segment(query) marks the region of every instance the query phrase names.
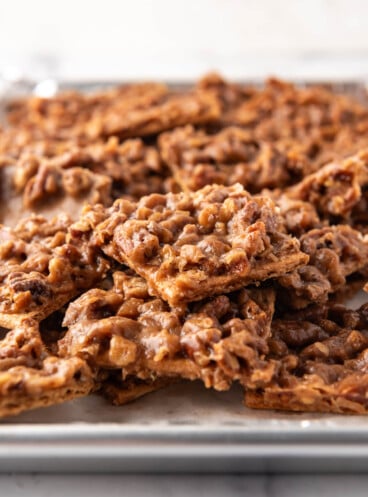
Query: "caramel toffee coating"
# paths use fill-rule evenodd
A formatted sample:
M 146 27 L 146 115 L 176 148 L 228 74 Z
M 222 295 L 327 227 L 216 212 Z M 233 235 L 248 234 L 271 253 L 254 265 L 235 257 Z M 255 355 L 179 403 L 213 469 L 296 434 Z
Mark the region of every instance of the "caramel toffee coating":
M 310 411 L 363 414 L 368 410 L 368 373 L 367 366 L 368 336 L 367 303 L 354 312 L 341 305 L 332 304 L 323 306 L 312 306 L 304 311 L 287 315 L 283 319 L 275 320 L 272 325 L 272 335 L 269 341 L 270 351 L 266 359 L 274 366 L 274 375 L 270 384 L 248 384 L 249 390 L 246 394 L 245 402 L 251 407 L 301 411 Z
M 71 231 L 77 237 L 87 236 L 91 233 L 91 244 L 101 246 L 105 253 L 119 262 L 126 264 L 147 280 L 150 292 L 161 297 L 172 305 L 195 300 L 222 293 L 224 288 L 228 292 L 250 284 L 284 274 L 306 263 L 309 257 L 300 250 L 298 240 L 284 233 L 283 221 L 272 201 L 265 197 L 252 197 L 239 185 L 228 187 L 212 185 L 193 193 L 151 195 L 136 203 L 117 201 L 111 209 L 103 211 L 100 207 L 87 210 L 81 220 L 72 227 Z
M 59 343 L 60 354 L 65 357 L 83 357 L 95 368 L 120 369 L 125 377 L 133 375 L 144 380 L 160 377 L 180 377 L 190 379 L 201 378 L 207 387 L 213 387 L 219 390 L 227 389 L 233 381 L 251 374 L 256 366 L 266 376 L 267 370 L 263 371 L 262 358 L 267 350 L 266 343 L 273 313 L 274 295 L 272 290 L 243 290 L 227 295 L 222 295 L 186 306 L 171 308 L 161 299 L 149 296 L 145 281 L 140 277 L 118 272 L 114 273 L 114 287 L 110 290 L 90 290 L 68 306 L 63 325 L 69 327 L 66 335 Z

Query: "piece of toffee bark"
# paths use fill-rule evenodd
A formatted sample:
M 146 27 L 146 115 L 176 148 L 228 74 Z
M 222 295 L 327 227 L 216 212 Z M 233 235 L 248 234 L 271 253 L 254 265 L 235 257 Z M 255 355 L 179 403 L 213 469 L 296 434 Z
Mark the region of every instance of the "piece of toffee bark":
M 89 247 L 79 244 L 78 246 L 68 240 L 68 228 L 70 221 L 67 217 L 61 216 L 49 222 L 40 217 L 33 217 L 22 222 L 14 230 L 1 226 L 0 232 L 0 326 L 7 328 L 13 328 L 27 318 L 41 320 L 62 306 L 85 289 L 89 288 L 100 281 L 104 277 L 109 266 L 106 260 Z
M 121 272 L 114 272 L 114 286 L 110 290 L 94 289 L 87 292 L 69 305 L 63 324 L 69 330 L 59 343 L 59 354 L 63 357 L 82 357 L 95 369 L 120 370 L 123 378 L 136 377 L 145 381 L 160 378 L 170 378 L 201 379 L 207 387 L 223 390 L 229 388 L 232 382 L 251 374 L 255 368 L 269 377 L 270 373 L 263 369 L 262 358 L 267 351 L 266 340 L 270 333 L 270 325 L 274 309 L 274 293 L 272 289 L 243 289 L 227 295 L 222 295 L 173 309 L 161 299 L 148 295 L 146 282 L 142 278 Z
M 149 106 L 123 109 L 118 106 L 111 106 L 111 108 L 100 113 L 96 113 L 83 131 L 91 138 L 101 136 L 110 136 L 114 135 L 123 138 L 139 137 L 156 134 L 176 127 L 188 124 L 201 124 L 210 123 L 218 118 L 220 114 L 220 108 L 218 100 L 211 94 L 199 90 L 185 93 L 179 93 L 171 92 Z
M 25 130 L 35 139 L 45 138 L 63 140 L 73 138 L 86 138 L 86 129 L 97 116 L 100 120 L 104 115 L 108 115 L 113 110 L 118 113 L 126 113 L 132 110 L 149 108 L 169 93 L 167 86 L 159 83 L 143 83 L 141 84 L 129 84 L 91 94 L 78 92 L 63 92 L 51 98 L 33 97 L 10 101 L 7 106 L 6 117 L 12 131 L 15 127 L 19 131 Z
M 193 193 L 170 194 L 162 195 L 154 194 L 143 198 L 137 203 L 118 201 L 109 209 L 99 207 L 86 209 L 80 221 L 71 227 L 71 234 L 77 239 L 88 238 L 91 245 L 100 246 L 106 254 L 121 263 L 125 264 L 148 281 L 149 291 L 169 302 L 171 306 L 239 289 L 247 285 L 285 274 L 307 263 L 309 257 L 300 250 L 299 241 L 284 233 L 283 220 L 271 199 L 264 197 L 252 197 L 239 185 L 228 187 L 213 185 Z
M 278 280 L 279 285 L 278 294 L 280 301 L 289 307 L 296 308 L 303 308 L 312 303 L 323 303 L 327 301 L 330 294 L 342 290 L 347 283 L 347 278 L 367 268 L 368 262 L 368 238 L 347 225 L 337 225 L 311 230 L 301 236 L 300 241 L 302 250 L 311 257 L 308 264 L 286 275 L 281 276 Z
M 38 328 L 38 323 L 27 318 L 22 324 L 11 330 L 2 330 L 0 342 L 0 417 L 14 415 L 26 410 L 52 405 L 86 395 L 94 388 L 94 382 L 91 370 L 83 360 L 77 357 L 65 358 L 59 358 L 49 353 L 42 341 Z
M 359 205 L 368 187 L 368 150 L 366 149 L 341 161 L 337 161 L 326 165 L 318 171 L 305 177 L 300 183 L 289 188 L 284 192 L 289 198 L 308 202 L 315 207 L 320 217 L 334 224 L 338 222 L 349 222 L 354 224 L 354 213 L 359 210 Z M 357 212 L 357 221 L 360 219 Z
M 73 138 L 88 141 L 93 140 L 99 137 L 117 135 L 121 138 L 139 137 L 158 133 L 179 126 L 187 124 L 201 124 L 211 122 L 220 116 L 220 107 L 218 99 L 211 93 L 197 89 L 185 92 L 170 91 L 165 85 L 148 83 L 146 84 L 129 85 L 94 95 L 85 95 L 76 92 L 61 94 L 49 99 L 36 97 L 24 100 L 11 102 L 8 107 L 7 117 L 10 125 L 29 131 L 34 139 L 47 138 L 63 140 Z
M 163 159 L 170 168 L 176 180 L 184 191 L 195 191 L 205 186 L 213 183 L 227 185 L 239 183 L 252 193 L 256 193 L 265 188 L 273 188 L 287 186 L 298 182 L 311 168 L 307 155 L 302 151 L 302 147 L 297 142 L 269 142 L 257 140 L 246 130 L 236 127 L 228 127 L 215 134 L 209 134 L 202 130 L 196 130 L 191 126 L 186 126 L 160 135 L 159 140 L 160 151 Z
M 242 97 L 240 96 L 239 87 L 235 90 L 236 97 L 231 103 L 228 97 L 224 110 L 223 120 L 228 124 L 236 124 L 248 129 L 254 130 L 255 136 L 261 139 L 276 139 L 288 137 L 296 138 L 301 142 L 317 138 L 324 146 L 339 139 L 339 134 L 347 128 L 354 129 L 356 137 L 365 132 L 368 118 L 367 107 L 357 100 L 349 96 L 336 93 L 325 87 L 314 85 L 302 87 L 270 77 L 262 87 L 254 88 Z M 224 83 L 221 91 L 219 85 L 212 85 L 213 91 L 217 91 L 221 95 L 229 95 L 228 89 L 232 86 L 233 95 L 235 86 Z M 201 87 L 211 91 L 211 84 L 204 85 L 202 81 Z M 351 143 L 344 144 L 349 147 Z
M 126 140 L 121 145 L 115 136 L 105 141 L 101 141 L 83 146 L 70 144 L 68 150 L 51 157 L 40 155 L 33 152 L 25 151 L 15 160 L 8 158 L 0 169 L 1 186 L 0 191 L 0 219 L 3 224 L 14 226 L 16 222 L 34 212 L 50 218 L 61 212 L 66 213 L 76 219 L 85 203 L 111 205 L 114 199 L 122 197 L 137 200 L 147 194 L 155 192 L 162 193 L 166 191 L 165 181 L 167 174 L 162 164 L 158 151 L 153 146 L 147 146 L 139 139 Z
M 367 367 L 368 349 L 368 308 L 366 303 L 356 312 L 338 304 L 313 306 L 307 309 L 274 321 L 272 325 L 272 336 L 269 341 L 270 352 L 267 359 L 274 368 L 274 376 L 270 383 L 248 385 L 245 396 L 246 406 L 254 408 L 299 411 L 363 414 L 368 412 L 368 371 Z

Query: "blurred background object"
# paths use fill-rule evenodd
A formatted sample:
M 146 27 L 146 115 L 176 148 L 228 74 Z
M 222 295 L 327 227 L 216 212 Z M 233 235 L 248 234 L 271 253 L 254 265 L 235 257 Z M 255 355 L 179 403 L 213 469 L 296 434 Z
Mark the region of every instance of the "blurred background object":
M 366 21 L 368 13 L 368 2 L 361 0 L 190 0 L 179 2 L 168 0 L 88 0 L 64 0 L 58 3 L 47 0 L 13 0 L 0 2 L 0 68 L 21 68 L 22 74 L 31 75 L 38 81 L 52 76 L 71 80 L 100 79 L 121 79 L 160 78 L 172 80 L 193 78 L 206 71 L 216 69 L 233 78 L 258 77 L 273 74 L 285 77 L 326 79 L 368 77 L 368 39 Z

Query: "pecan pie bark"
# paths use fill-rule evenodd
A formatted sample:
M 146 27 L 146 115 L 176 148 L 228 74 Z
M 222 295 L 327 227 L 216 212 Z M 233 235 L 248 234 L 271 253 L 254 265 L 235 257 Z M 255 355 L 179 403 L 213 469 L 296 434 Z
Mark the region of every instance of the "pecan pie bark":
M 232 122 L 232 111 L 237 108 L 246 101 L 250 100 L 253 96 L 257 94 L 257 89 L 251 86 L 234 83 L 227 81 L 220 75 L 216 73 L 209 73 L 199 80 L 196 86 L 199 90 L 211 93 L 215 96 L 220 103 L 221 107 L 221 114 L 219 120 L 222 125 L 225 125 Z
M 86 128 L 87 135 L 91 137 L 116 135 L 122 138 L 138 137 L 157 134 L 163 131 L 188 124 L 201 124 L 210 123 L 218 118 L 220 114 L 220 108 L 217 99 L 210 94 L 204 92 L 197 91 L 180 94 L 173 93 L 166 95 L 160 100 L 149 106 L 141 108 L 124 109 L 120 110 L 119 107 L 114 107 L 100 114 L 96 114 Z
M 0 133 L 0 166 L 13 164 L 18 160 L 22 158 L 26 159 L 31 157 L 42 158 L 51 158 L 64 153 L 76 146 L 80 146 L 85 143 L 77 137 L 73 138 L 63 139 L 39 137 L 34 136 L 34 133 L 31 129 L 15 127 L 13 128 L 7 128 Z
M 307 306 L 311 303 L 322 303 L 327 301 L 329 294 L 342 290 L 347 283 L 347 277 L 365 269 L 368 263 L 368 239 L 359 232 L 346 225 L 338 225 L 309 231 L 300 237 L 301 249 L 311 257 L 308 264 L 286 275 L 281 276 L 278 281 L 281 287 L 279 294 L 280 300 L 288 306 L 296 308 L 302 308 Z
M 357 135 L 361 130 L 366 130 L 368 113 L 366 106 L 354 99 L 345 95 L 340 95 L 320 86 L 313 86 L 301 88 L 290 83 L 270 78 L 263 87 L 253 92 L 251 98 L 245 99 L 240 104 L 234 107 L 229 117 L 231 122 L 254 130 L 257 137 L 261 139 L 278 139 L 288 137 L 296 138 L 301 141 L 306 141 L 315 138 L 321 141 L 322 147 L 338 136 L 339 132 L 347 127 L 354 129 Z
M 267 359 L 274 365 L 274 377 L 270 384 L 254 384 L 246 391 L 245 402 L 248 407 L 285 410 L 361 414 L 368 412 L 368 371 L 367 367 L 368 347 L 368 310 L 366 304 L 356 311 L 350 310 L 339 304 L 324 306 L 314 306 L 301 313 L 291 314 L 280 320 L 275 320 L 272 325 L 272 337 L 269 341 L 270 352 Z
M 48 222 L 42 218 L 36 217 L 23 222 L 14 230 L 4 227 L 0 228 L 0 325 L 9 328 L 16 326 L 27 318 L 42 319 L 61 307 L 83 290 L 92 286 L 103 278 L 109 266 L 106 260 L 90 248 L 84 245 L 77 246 L 69 241 L 67 232 L 70 221 L 66 218 L 61 218 Z
M 9 103 L 6 116 L 10 126 L 27 131 L 32 135 L 33 139 L 47 138 L 63 140 L 77 137 L 85 139 L 88 135 L 87 128 L 93 120 L 100 119 L 114 110 L 118 113 L 126 113 L 133 110 L 148 108 L 168 94 L 168 88 L 164 85 L 156 83 L 145 83 L 141 84 L 126 85 L 93 94 L 85 94 L 77 92 L 67 92 L 61 93 L 52 98 L 43 98 L 37 97 L 15 100 Z
M 150 292 L 164 299 L 174 306 L 182 302 L 192 301 L 241 288 L 252 283 L 261 281 L 287 273 L 307 263 L 309 257 L 301 251 L 297 240 L 284 233 L 283 221 L 272 201 L 265 197 L 252 197 L 239 185 L 228 187 L 213 185 L 193 193 L 154 195 L 142 198 L 138 203 L 117 201 L 111 209 L 103 211 L 100 207 L 87 210 L 81 220 L 70 229 L 75 239 L 91 236 L 90 244 L 101 246 L 105 253 L 119 262 L 127 265 L 147 280 Z
M 187 124 L 202 124 L 212 122 L 220 116 L 220 107 L 218 99 L 209 92 L 198 90 L 181 93 L 169 91 L 165 85 L 155 84 L 132 85 L 90 96 L 77 93 L 67 94 L 61 94 L 51 99 L 35 98 L 12 102 L 9 107 L 7 116 L 10 124 L 29 133 L 34 140 L 47 138 L 60 140 L 77 139 L 86 142 L 92 141 L 99 137 L 117 135 L 121 138 L 139 137 L 155 134 L 179 126 Z
M 121 144 L 113 137 L 105 142 L 101 141 L 84 146 L 70 145 L 69 149 L 52 157 L 42 157 L 25 151 L 17 161 L 11 161 L 0 169 L 2 184 L 0 191 L 1 201 L 0 215 L 3 223 L 10 225 L 34 211 L 50 218 L 60 212 L 67 213 L 74 218 L 79 214 L 84 203 L 111 205 L 114 199 L 123 197 L 136 200 L 147 194 L 155 192 L 164 193 L 167 186 L 165 182 L 167 174 L 162 164 L 158 151 L 153 147 L 145 145 L 140 139 L 128 140 Z
M 254 139 L 248 131 L 235 127 L 228 127 L 215 134 L 208 134 L 202 130 L 195 130 L 191 125 L 163 134 L 158 138 L 162 157 L 172 171 L 176 180 L 184 190 L 195 191 L 209 184 L 215 183 L 225 185 L 240 183 L 250 192 L 256 193 L 265 188 L 272 188 L 281 187 L 298 182 L 310 168 L 307 157 L 296 143 L 279 142 L 273 143 Z
M 90 369 L 82 359 L 76 357 L 64 359 L 51 355 L 47 350 L 42 342 L 37 323 L 31 320 L 25 320 L 21 325 L 9 331 L 2 330 L 4 336 L 0 341 L 0 417 L 17 414 L 25 410 L 37 408 L 59 403 L 81 396 L 87 395 L 92 389 L 94 385 L 93 377 Z
M 105 205 L 112 205 L 112 179 L 106 175 L 98 174 L 81 167 L 73 167 L 65 170 L 55 166 L 47 161 L 38 161 L 32 160 L 22 164 L 7 166 L 0 169 L 0 221 L 7 226 L 13 227 L 19 222 L 35 213 L 40 214 L 50 219 L 61 213 L 68 214 L 75 219 L 85 203 L 101 203 Z
M 322 168 L 317 172 L 306 177 L 299 183 L 289 188 L 285 193 L 292 199 L 308 202 L 315 207 L 320 217 L 335 223 L 340 220 L 346 222 L 354 222 L 353 213 L 357 210 L 363 194 L 367 188 L 368 184 L 368 150 L 363 150 L 357 154 L 339 162 L 334 162 L 327 165 Z
M 146 283 L 141 277 L 115 272 L 114 277 L 114 287 L 110 290 L 92 289 L 68 306 L 63 325 L 68 327 L 67 333 L 59 343 L 59 354 L 64 357 L 83 357 L 93 368 L 121 370 L 124 378 L 133 376 L 146 381 L 157 378 L 179 377 L 192 380 L 201 379 L 207 387 L 213 387 L 219 390 L 227 389 L 233 381 L 252 374 L 254 369 L 269 377 L 269 373 L 262 363 L 274 307 L 274 293 L 272 289 L 244 290 L 172 309 L 161 299 L 149 296 Z

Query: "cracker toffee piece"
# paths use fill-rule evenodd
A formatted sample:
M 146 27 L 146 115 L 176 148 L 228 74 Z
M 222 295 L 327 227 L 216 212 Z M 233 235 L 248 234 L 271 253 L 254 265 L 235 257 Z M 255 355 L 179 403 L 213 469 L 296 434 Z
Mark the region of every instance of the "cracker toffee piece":
M 312 306 L 304 311 L 288 315 L 272 323 L 272 336 L 269 340 L 270 352 L 266 358 L 274 368 L 274 376 L 270 383 L 248 384 L 244 401 L 248 407 L 267 409 L 358 414 L 368 413 L 368 370 L 367 366 L 368 350 L 368 308 L 366 304 L 354 312 L 338 304 L 320 306 Z
M 180 126 L 188 124 L 202 124 L 209 123 L 217 119 L 220 114 L 219 104 L 216 98 L 206 92 L 196 91 L 185 93 L 171 93 L 163 97 L 152 105 L 141 108 L 125 109 L 121 110 L 117 107 L 113 107 L 100 115 L 96 115 L 87 128 L 87 132 L 92 136 L 108 136 L 115 135 L 121 138 L 127 138 L 151 135 Z
M 158 83 L 145 83 L 139 84 L 124 85 L 97 93 L 87 94 L 76 92 L 63 92 L 51 98 L 34 97 L 15 100 L 9 103 L 6 114 L 7 120 L 10 126 L 10 130 L 15 129 L 26 132 L 35 140 L 44 138 L 61 140 L 70 139 L 88 139 L 91 132 L 94 138 L 97 130 L 90 129 L 93 121 L 103 119 L 103 116 L 108 115 L 114 110 L 118 113 L 126 113 L 135 109 L 143 109 L 148 108 L 168 94 L 168 86 Z
M 83 237 L 90 237 L 90 244 L 100 246 L 106 254 L 119 262 L 127 265 L 148 281 L 149 292 L 162 298 L 174 306 L 182 302 L 200 300 L 205 297 L 235 290 L 250 284 L 285 274 L 307 263 L 309 258 L 301 251 L 297 240 L 284 233 L 283 221 L 272 201 L 265 197 L 252 197 L 239 185 L 228 187 L 213 185 L 194 193 L 155 195 L 144 197 L 137 203 L 118 201 L 108 211 L 99 207 L 87 209 L 80 222 L 73 225 L 71 229 L 72 236 L 77 240 Z
M 359 135 L 362 127 L 363 134 L 366 129 L 368 115 L 367 107 L 349 96 L 337 94 L 329 89 L 321 86 L 313 86 L 301 88 L 291 83 L 271 78 L 265 82 L 264 86 L 253 91 L 248 97 L 238 101 L 228 109 L 226 119 L 228 123 L 236 124 L 254 131 L 255 136 L 261 139 L 278 139 L 288 137 L 296 138 L 301 142 L 317 138 L 321 146 L 325 147 L 338 136 L 340 131 L 348 127 L 355 131 L 355 135 Z
M 2 330 L 2 336 L 0 340 L 0 417 L 14 415 L 26 410 L 55 404 L 89 394 L 94 386 L 94 382 L 91 370 L 83 360 L 77 357 L 67 358 L 59 358 L 49 353 L 42 342 L 37 323 L 29 319 L 12 330 Z
M 109 290 L 94 289 L 87 292 L 69 305 L 63 323 L 69 330 L 59 343 L 59 352 L 62 357 L 82 357 L 95 369 L 120 370 L 124 379 L 133 376 L 145 381 L 160 378 L 180 377 L 192 380 L 201 379 L 207 387 L 225 390 L 236 380 L 252 374 L 255 368 L 269 377 L 261 359 L 267 351 L 266 339 L 269 335 L 274 306 L 274 293 L 272 289 L 244 290 L 171 309 L 167 303 L 159 298 L 149 296 L 146 283 L 142 278 L 115 271 L 113 288 Z
M 184 191 L 195 191 L 209 184 L 215 183 L 225 185 L 240 183 L 250 192 L 257 193 L 263 188 L 275 188 L 297 183 L 306 173 L 310 168 L 308 158 L 296 142 L 281 141 L 274 143 L 254 139 L 248 131 L 235 127 L 228 127 L 215 134 L 208 134 L 202 130 L 195 130 L 191 125 L 160 135 L 159 142 L 162 157 L 172 171 L 173 175 Z
M 164 85 L 152 83 L 128 85 L 98 94 L 86 95 L 75 92 L 61 94 L 49 99 L 36 97 L 12 102 L 8 107 L 7 118 L 11 126 L 27 131 L 33 140 L 48 138 L 61 140 L 74 139 L 90 142 L 100 137 L 106 137 L 116 135 L 122 138 L 140 137 L 155 134 L 179 126 L 189 124 L 202 124 L 212 122 L 220 117 L 220 107 L 218 99 L 211 93 L 197 89 L 183 93 L 171 91 Z M 16 140 L 15 136 L 12 140 L 7 140 L 8 146 Z M 2 148 L 0 140 L 0 153 Z
M 68 149 L 50 157 L 27 151 L 23 152 L 18 159 L 5 161 L 0 171 L 1 186 L 0 191 L 0 221 L 9 226 L 13 226 L 22 218 L 27 217 L 33 212 L 52 218 L 60 212 L 66 213 L 76 219 L 85 203 L 111 205 L 114 199 L 123 197 L 136 200 L 144 195 L 155 192 L 162 193 L 166 191 L 165 180 L 167 173 L 162 164 L 158 151 L 153 146 L 147 146 L 139 139 L 132 139 L 120 144 L 115 136 L 105 141 L 101 141 L 83 146 L 70 144 Z
M 354 212 L 358 207 L 364 193 L 368 186 L 368 150 L 363 150 L 357 154 L 340 161 L 333 162 L 326 165 L 317 172 L 307 176 L 299 183 L 287 189 L 284 193 L 291 199 L 304 201 L 309 203 L 314 206 L 321 218 L 325 219 L 335 224 L 339 221 L 342 222 L 350 222 L 354 223 Z
M 34 184 L 42 181 L 36 179 L 42 166 L 61 175 L 69 174 L 74 180 L 62 177 L 60 181 L 54 180 L 53 183 L 64 188 L 65 193 L 77 197 L 90 188 L 90 184 L 73 172 L 85 171 L 105 177 L 110 183 L 111 187 L 109 193 L 112 199 L 126 195 L 135 199 L 152 192 L 162 192 L 162 183 L 165 172 L 158 152 L 154 147 L 145 145 L 141 139 L 135 139 L 127 140 L 120 144 L 116 136 L 109 139 L 82 146 L 70 146 L 68 150 L 51 158 L 38 157 L 28 153 L 22 155 L 16 163 L 16 167 L 14 175 L 14 183 L 17 190 L 25 192 L 28 196 L 27 203 L 32 204 L 37 201 L 39 197 L 33 198 L 32 192 L 35 188 Z M 47 193 L 55 195 L 55 191 L 49 191 L 44 187 L 50 182 L 43 180 L 42 184 L 43 188 L 41 192 L 47 198 Z M 96 197 L 89 199 L 90 203 L 102 203 L 107 205 L 106 200 Z
M 221 106 L 221 114 L 218 120 L 222 125 L 226 125 L 229 121 L 231 124 L 232 111 L 258 93 L 257 89 L 248 85 L 243 85 L 235 83 L 231 83 L 223 78 L 217 73 L 209 73 L 203 77 L 197 82 L 196 87 L 198 89 L 213 94 L 219 102 Z
M 82 245 L 77 246 L 69 242 L 67 233 L 70 220 L 62 216 L 51 221 L 47 221 L 40 217 L 33 217 L 19 224 L 14 230 L 4 227 L 0 228 L 0 326 L 11 328 L 17 325 L 27 318 L 41 320 L 62 306 L 85 289 L 90 287 L 100 281 L 104 276 L 109 266 L 106 260 L 89 247 Z
M 323 303 L 327 301 L 330 294 L 343 290 L 347 282 L 348 277 L 366 269 L 368 265 L 368 238 L 347 225 L 338 225 L 317 229 L 312 229 L 300 237 L 301 249 L 311 257 L 308 264 L 288 274 L 281 276 L 278 280 L 279 285 L 278 292 L 278 297 L 287 307 L 302 308 L 312 303 Z

